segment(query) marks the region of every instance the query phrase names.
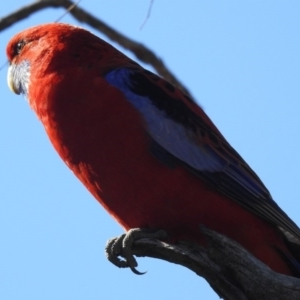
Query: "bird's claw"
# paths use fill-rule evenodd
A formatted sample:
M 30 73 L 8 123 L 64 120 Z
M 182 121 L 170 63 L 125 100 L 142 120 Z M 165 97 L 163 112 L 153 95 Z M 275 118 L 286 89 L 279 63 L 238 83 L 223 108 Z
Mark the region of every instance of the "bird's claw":
M 167 237 L 166 231 L 160 230 L 155 232 L 151 232 L 147 229 L 134 228 L 128 231 L 127 233 L 115 238 L 110 239 L 107 243 L 105 248 L 105 252 L 108 260 L 118 267 L 121 268 L 130 268 L 132 272 L 138 275 L 142 275 L 147 272 L 139 272 L 136 268 L 138 265 L 136 260 L 133 255 L 131 250 L 133 243 L 137 240 L 144 238 L 163 239 Z M 119 257 L 124 258 L 120 259 Z

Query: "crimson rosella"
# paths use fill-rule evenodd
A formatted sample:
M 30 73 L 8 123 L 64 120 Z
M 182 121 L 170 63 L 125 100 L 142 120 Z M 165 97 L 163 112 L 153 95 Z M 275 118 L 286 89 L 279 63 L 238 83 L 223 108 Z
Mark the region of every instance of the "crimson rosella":
M 8 83 L 13 92 L 24 95 L 42 123 L 51 142 L 62 159 L 93 195 L 125 230 L 140 228 L 139 234 L 146 230 L 164 230 L 172 243 L 181 240 L 206 245 L 200 230 L 201 224 L 236 241 L 275 271 L 285 274 L 300 277 L 300 231 L 296 224 L 279 208 L 262 182 L 241 157 L 229 144 L 201 108 L 180 90 L 158 76 L 146 70 L 100 38 L 81 28 L 65 24 L 53 23 L 30 28 L 14 36 L 8 44 L 7 53 L 9 62 Z

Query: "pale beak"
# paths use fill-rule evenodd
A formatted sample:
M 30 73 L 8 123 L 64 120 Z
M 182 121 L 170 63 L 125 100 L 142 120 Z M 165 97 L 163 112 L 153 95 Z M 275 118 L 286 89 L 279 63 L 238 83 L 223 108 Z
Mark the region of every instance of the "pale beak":
M 14 69 L 14 65 L 10 65 L 8 69 L 7 77 L 7 81 L 9 89 L 14 93 L 19 95 L 20 93 L 19 89 L 15 86 L 14 81 L 13 71 Z

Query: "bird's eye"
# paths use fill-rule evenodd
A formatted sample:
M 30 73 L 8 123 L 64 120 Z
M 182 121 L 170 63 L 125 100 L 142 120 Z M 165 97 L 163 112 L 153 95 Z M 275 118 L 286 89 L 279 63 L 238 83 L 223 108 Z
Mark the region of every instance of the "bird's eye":
M 19 55 L 25 45 L 26 44 L 24 40 L 20 40 L 15 46 L 15 52 L 16 56 L 18 53 Z

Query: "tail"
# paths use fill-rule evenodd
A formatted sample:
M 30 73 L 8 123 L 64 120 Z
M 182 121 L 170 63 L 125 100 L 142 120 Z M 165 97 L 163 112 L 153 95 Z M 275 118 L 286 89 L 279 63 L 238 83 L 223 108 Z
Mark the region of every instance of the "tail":
M 279 249 L 276 249 L 283 258 L 288 264 L 289 265 L 294 276 L 300 278 L 300 240 L 289 232 L 280 227 L 279 228 L 282 233 L 284 241 L 290 253 L 285 253 Z

